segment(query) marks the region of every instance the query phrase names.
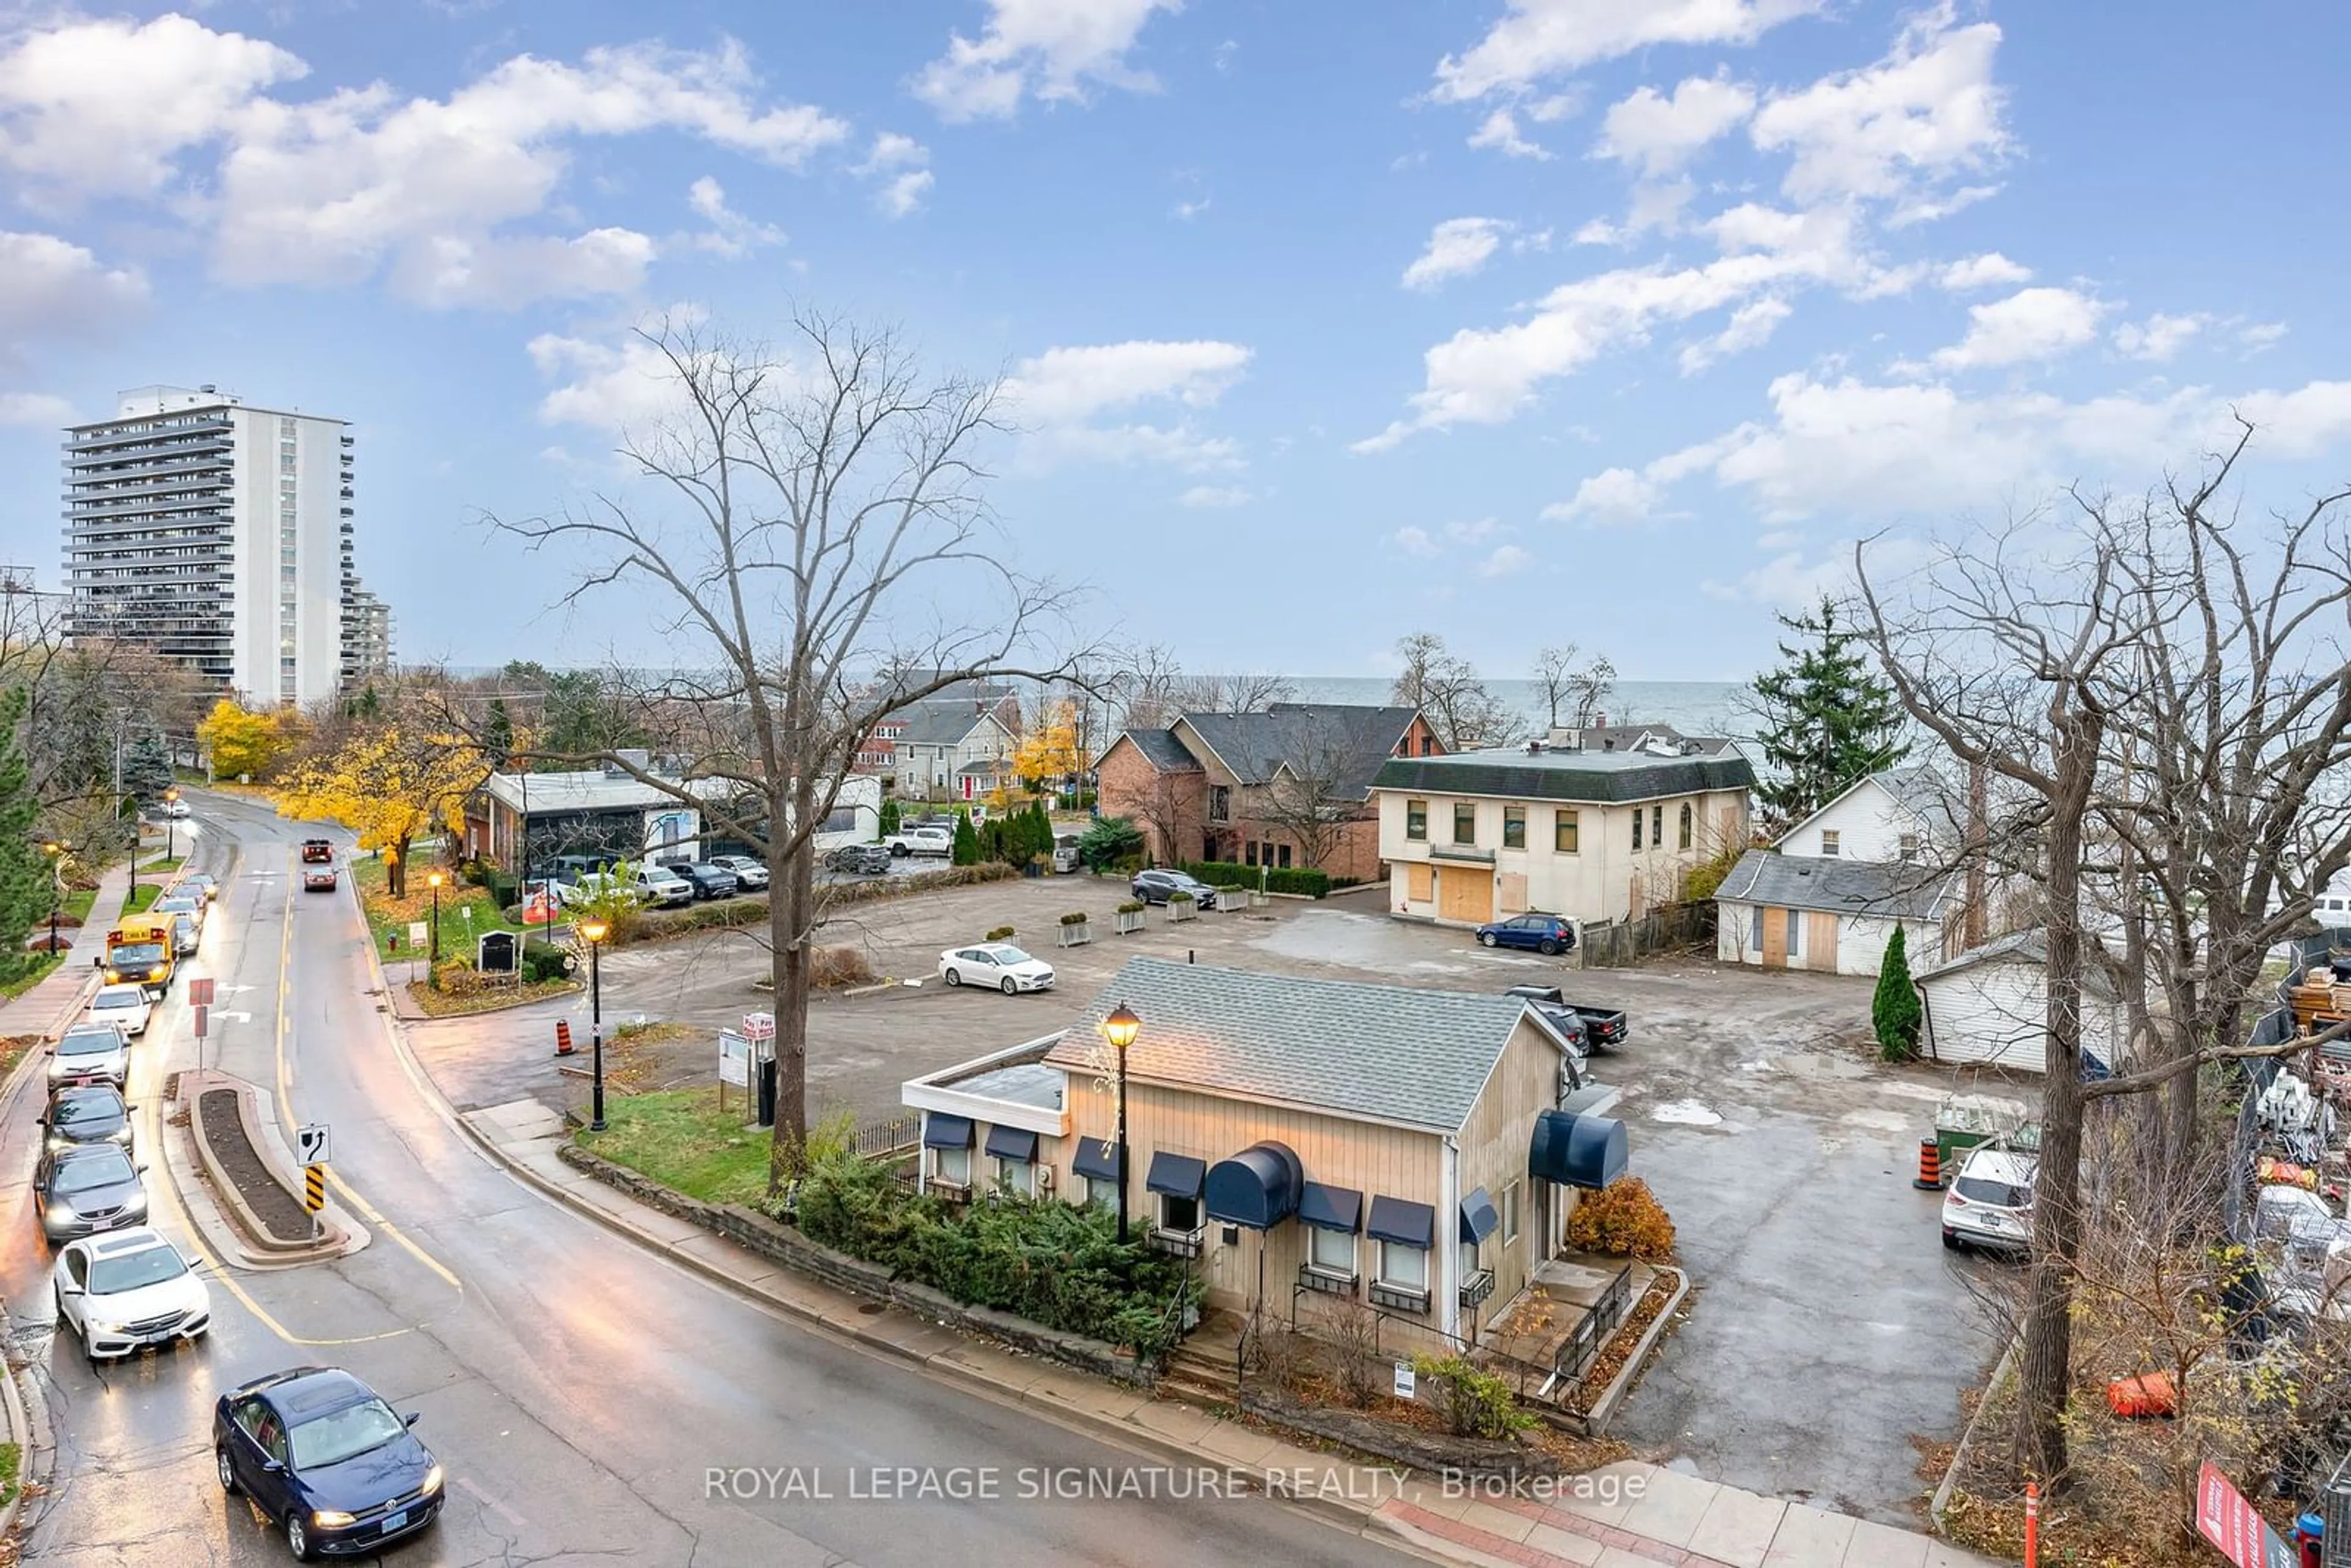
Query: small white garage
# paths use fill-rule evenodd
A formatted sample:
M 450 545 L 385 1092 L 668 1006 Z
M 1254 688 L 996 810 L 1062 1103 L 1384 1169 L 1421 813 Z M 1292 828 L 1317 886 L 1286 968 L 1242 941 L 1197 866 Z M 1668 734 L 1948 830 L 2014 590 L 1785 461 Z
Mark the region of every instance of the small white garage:
M 2047 998 L 2044 934 L 2035 927 L 2006 936 L 1913 976 L 1925 1010 L 1920 1046 L 1928 1059 L 1946 1063 L 1984 1063 L 2034 1072 L 2044 1071 Z M 2087 1065 L 2094 1075 L 2116 1069 L 2126 1034 L 2121 1006 L 2094 969 L 2085 976 L 2084 1051 L 2095 1060 Z

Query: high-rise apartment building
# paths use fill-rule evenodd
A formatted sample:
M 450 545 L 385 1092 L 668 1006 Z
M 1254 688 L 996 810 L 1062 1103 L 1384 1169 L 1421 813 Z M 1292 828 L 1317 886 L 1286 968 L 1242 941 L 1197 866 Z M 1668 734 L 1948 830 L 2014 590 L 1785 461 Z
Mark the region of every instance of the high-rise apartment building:
M 353 669 L 357 648 L 352 621 L 360 591 L 353 562 L 353 440 L 343 421 L 252 407 L 214 389 L 152 386 L 121 393 L 115 420 L 69 428 L 65 444 L 67 566 L 72 634 L 137 643 L 187 664 L 256 705 L 307 704 L 337 694 Z
M 389 674 L 394 656 L 394 637 L 392 612 L 388 603 L 355 582 L 346 603 L 343 684 L 352 685 Z

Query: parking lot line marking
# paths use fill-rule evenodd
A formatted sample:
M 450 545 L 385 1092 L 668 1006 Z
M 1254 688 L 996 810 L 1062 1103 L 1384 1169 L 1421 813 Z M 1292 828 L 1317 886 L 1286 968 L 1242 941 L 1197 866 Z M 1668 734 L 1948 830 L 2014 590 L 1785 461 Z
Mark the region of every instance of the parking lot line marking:
M 290 1094 L 290 1075 L 286 1046 L 291 1011 L 290 957 L 295 879 L 289 876 L 281 917 L 281 946 L 275 1050 L 277 1099 L 282 1126 L 298 1126 Z M 327 1173 L 329 1184 L 371 1226 L 388 1236 L 460 1293 L 465 1288 L 457 1276 L 377 1210 L 330 1166 Z

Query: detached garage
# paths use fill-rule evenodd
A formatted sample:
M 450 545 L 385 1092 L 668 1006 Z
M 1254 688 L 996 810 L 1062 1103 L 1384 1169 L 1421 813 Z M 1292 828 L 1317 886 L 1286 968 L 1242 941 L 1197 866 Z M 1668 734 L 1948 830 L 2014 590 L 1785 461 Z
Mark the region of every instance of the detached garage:
M 2036 928 L 2009 935 L 1914 976 L 1924 1009 L 1921 1047 L 1930 1059 L 1946 1063 L 1982 1063 L 2033 1072 L 2044 1071 L 2047 995 L 2044 933 Z M 2085 972 L 2083 1041 L 2087 1072 L 2101 1077 L 2115 1067 L 2127 1034 L 2121 1006 L 2102 977 L 2094 969 Z

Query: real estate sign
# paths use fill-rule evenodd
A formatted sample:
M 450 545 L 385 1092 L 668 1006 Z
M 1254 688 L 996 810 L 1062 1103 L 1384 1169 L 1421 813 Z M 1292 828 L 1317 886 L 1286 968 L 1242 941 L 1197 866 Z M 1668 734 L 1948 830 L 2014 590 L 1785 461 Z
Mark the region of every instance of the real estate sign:
M 2275 1533 L 2217 1467 L 2208 1461 L 2200 1468 L 2197 1491 L 2196 1521 L 2199 1532 L 2240 1568 L 2296 1568 L 2296 1556 L 2291 1548 Z
M 747 1037 L 734 1030 L 722 1030 L 719 1035 L 719 1080 L 721 1083 L 747 1088 L 749 1084 L 749 1065 L 750 1043 Z

